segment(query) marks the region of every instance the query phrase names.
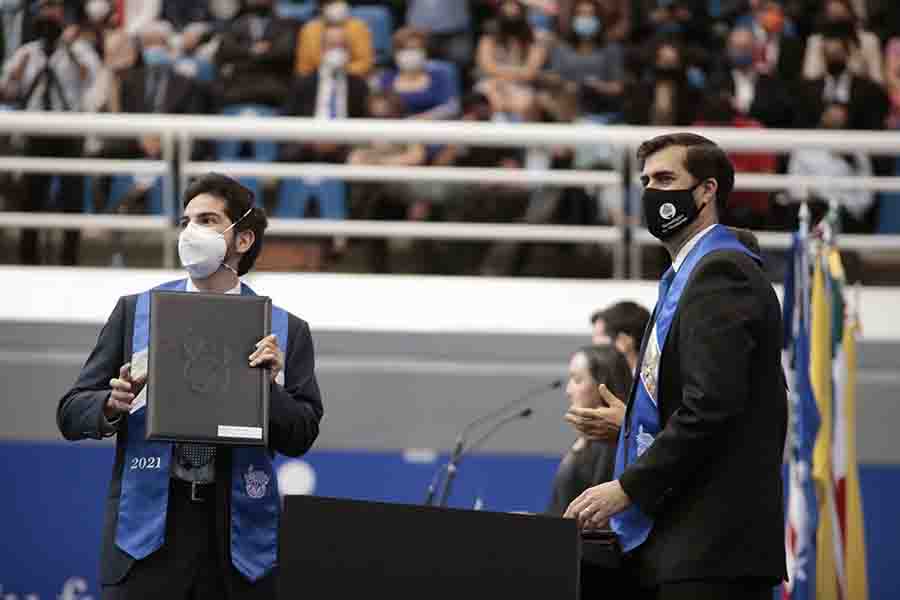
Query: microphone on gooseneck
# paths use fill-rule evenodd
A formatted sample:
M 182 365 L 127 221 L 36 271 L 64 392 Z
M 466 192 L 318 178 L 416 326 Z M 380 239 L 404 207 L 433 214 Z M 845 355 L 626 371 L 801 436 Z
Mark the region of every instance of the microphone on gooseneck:
M 446 470 L 447 472 L 446 480 L 438 506 L 444 507 L 449 497 L 453 481 L 458 471 L 458 467 L 462 458 L 480 447 L 501 428 L 514 421 L 531 417 L 534 412 L 532 408 L 528 407 L 507 416 L 496 423 L 485 433 L 470 445 L 462 450 L 448 465 Z
M 563 379 L 555 379 L 550 382 L 533 387 L 520 396 L 503 405 L 497 409 L 468 423 L 457 436 L 450 459 L 445 468 L 438 469 L 429 486 L 424 504 L 431 505 L 440 483 L 440 478 L 445 469 L 449 471 L 451 464 L 455 464 L 463 450 L 469 434 L 478 427 L 502 416 L 517 406 L 551 390 L 559 389 L 563 383 Z

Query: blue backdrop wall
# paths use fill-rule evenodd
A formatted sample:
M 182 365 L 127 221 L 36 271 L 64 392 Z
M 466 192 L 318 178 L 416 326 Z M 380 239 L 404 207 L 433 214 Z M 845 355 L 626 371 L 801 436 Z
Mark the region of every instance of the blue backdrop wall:
M 40 443 L 0 442 L 0 573 L 0 597 L 4 600 L 66 600 L 99 598 L 96 576 L 103 503 L 113 459 L 111 446 Z M 444 457 L 430 461 L 428 456 L 401 453 L 314 451 L 299 463 L 280 461 L 280 478 L 287 477 L 286 486 L 310 490 L 317 495 L 420 504 L 436 468 Z M 462 465 L 451 500 L 452 506 L 471 507 L 480 499 L 484 510 L 541 512 L 546 506 L 558 456 L 482 454 L 470 457 Z M 861 470 L 869 564 L 870 600 L 892 600 L 900 596 L 900 574 L 893 549 L 900 534 L 900 467 L 864 465 Z

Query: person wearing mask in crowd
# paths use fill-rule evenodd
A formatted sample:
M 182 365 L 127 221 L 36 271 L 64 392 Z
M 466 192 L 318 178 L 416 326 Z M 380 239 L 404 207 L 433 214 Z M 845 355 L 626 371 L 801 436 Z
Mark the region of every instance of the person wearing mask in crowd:
M 202 97 L 192 80 L 177 73 L 173 67 L 173 50 L 171 46 L 173 31 L 172 25 L 164 21 L 154 21 L 143 27 L 139 35 L 141 51 L 141 65 L 121 71 L 119 88 L 120 102 L 119 112 L 126 113 L 171 114 L 200 114 L 203 108 Z M 157 136 L 147 135 L 136 140 L 125 138 L 108 139 L 104 142 L 101 156 L 105 158 L 162 160 L 161 139 Z M 146 195 L 154 185 L 161 186 L 157 177 L 136 178 L 134 186 L 119 203 L 119 210 L 134 212 L 146 203 Z M 207 143 L 195 143 L 196 158 L 202 158 L 202 149 L 207 147 Z M 161 187 L 157 187 L 156 202 L 160 202 Z M 101 186 L 106 187 L 107 178 L 100 178 Z M 106 208 L 105 203 L 99 202 L 101 207 Z M 102 191 L 98 195 L 106 197 Z
M 596 344 L 581 348 L 571 356 L 568 369 L 568 379 L 565 391 L 569 404 L 569 409 L 592 409 L 609 406 L 610 400 L 617 402 L 627 395 L 632 383 L 632 374 L 623 355 L 610 344 Z M 600 440 L 586 436 L 576 427 L 577 438 L 560 462 L 553 483 L 551 498 L 547 513 L 554 516 L 561 516 L 572 501 L 588 488 L 612 480 L 616 443 L 616 439 Z
M 379 86 L 382 90 L 399 95 L 403 100 L 410 118 L 425 120 L 437 120 L 457 118 L 460 110 L 460 99 L 448 71 L 428 66 L 427 43 L 427 33 L 406 26 L 397 31 L 393 36 L 394 60 L 398 70 L 388 70 L 382 75 Z
M 761 74 L 777 75 L 782 81 L 793 81 L 801 77 L 804 46 L 802 41 L 797 38 L 793 23 L 786 18 L 783 6 L 776 0 L 749 0 L 751 12 L 736 20 L 735 28 L 750 29 L 754 36 L 754 68 Z
M 568 36 L 555 45 L 550 56 L 550 68 L 542 77 L 556 80 L 564 86 L 573 85 L 577 94 L 577 105 L 579 114 L 601 114 L 616 113 L 622 110 L 622 95 L 624 91 L 624 51 L 620 44 L 607 40 L 604 24 L 599 15 L 601 3 L 597 0 L 580 0 L 575 2 Z M 557 86 L 552 86 L 548 93 L 551 100 L 559 98 Z
M 215 58 L 220 74 L 220 102 L 227 112 L 229 106 L 260 105 L 275 109 L 280 108 L 290 88 L 293 70 L 294 55 L 293 51 L 296 40 L 296 27 L 293 21 L 278 17 L 274 8 L 274 0 L 243 0 L 242 11 L 239 17 L 233 21 L 221 35 L 218 51 Z M 222 159 L 236 158 L 231 156 Z
M 323 57 L 319 69 L 312 75 L 296 77 L 282 111 L 283 115 L 329 120 L 366 117 L 369 89 L 366 80 L 347 71 L 349 59 L 349 47 L 345 28 L 337 24 L 328 24 L 323 31 Z M 317 214 L 324 219 L 347 219 L 345 183 L 339 180 L 306 178 L 301 187 L 288 188 L 294 191 L 283 208 L 292 217 L 310 216 L 312 198 L 316 201 Z M 280 146 L 279 159 L 285 162 L 345 163 L 351 148 L 332 142 L 287 142 Z M 320 270 L 326 253 L 322 243 L 317 241 L 305 244 L 302 254 L 309 270 Z M 338 238 L 332 241 L 332 251 L 338 255 L 346 249 L 346 239 Z M 281 186 L 290 186 L 291 182 L 283 181 Z
M 889 110 L 889 101 L 883 88 L 866 77 L 853 73 L 849 66 L 852 45 L 849 40 L 841 35 L 826 34 L 821 45 L 825 63 L 825 73 L 821 77 L 808 81 L 804 87 L 804 106 L 801 112 L 806 119 L 802 124 L 807 127 L 814 127 L 818 125 L 818 115 L 824 114 L 824 106 L 837 103 L 848 105 L 848 121 L 845 126 L 850 129 L 860 129 L 877 130 L 884 128 Z
M 316 71 L 321 64 L 324 52 L 322 43 L 325 24 L 343 27 L 349 50 L 349 58 L 346 71 L 351 74 L 362 77 L 367 77 L 374 66 L 375 56 L 371 33 L 365 22 L 351 15 L 349 5 L 345 0 L 322 0 L 320 4 L 321 14 L 304 25 L 301 29 L 295 55 L 295 71 L 301 75 L 309 75 Z
M 212 20 L 212 15 L 209 9 L 210 0 L 196 0 L 187 2 L 183 0 L 161 0 L 162 5 L 159 16 L 159 20 L 164 20 L 171 23 L 175 29 L 179 31 L 183 30 L 192 23 L 206 22 Z
M 688 82 L 682 48 L 673 42 L 666 41 L 661 43 L 655 48 L 653 68 L 649 77 L 627 89 L 625 95 L 630 101 L 625 103 L 625 119 L 627 123 L 637 125 L 655 125 L 659 126 L 688 125 L 694 122 L 699 103 L 699 92 Z
M 436 59 L 454 63 L 462 74 L 467 72 L 473 60 L 473 39 L 470 30 L 472 19 L 467 0 L 409 0 L 406 25 L 427 33 L 428 55 Z
M 827 0 L 824 5 L 824 11 L 821 21 L 821 31 L 810 36 L 807 43 L 803 67 L 803 76 L 807 79 L 817 79 L 825 75 L 826 67 L 823 32 L 831 37 L 840 37 L 849 41 L 850 53 L 848 60 L 848 68 L 855 75 L 865 77 L 880 84 L 884 83 L 884 74 L 882 65 L 881 42 L 874 33 L 863 29 L 849 0 Z
M 421 199 L 421 193 L 427 186 L 404 182 L 388 182 L 384 183 L 355 185 L 351 189 L 351 210 L 355 218 L 370 220 L 421 220 L 428 215 L 415 212 L 416 202 Z M 424 144 L 374 141 L 354 149 L 348 156 L 347 163 L 353 165 L 402 166 L 423 166 L 426 161 L 426 150 Z M 375 119 L 400 119 L 407 117 L 402 98 L 393 93 L 372 93 L 368 99 L 368 117 Z M 370 271 L 377 273 L 390 272 L 389 249 L 386 240 L 373 240 L 369 245 Z
M 807 186 L 791 190 L 790 195 L 793 200 L 798 202 L 806 200 L 810 201 L 814 215 L 825 214 L 833 201 L 840 207 L 841 223 L 841 230 L 850 233 L 873 233 L 874 217 L 872 210 L 874 195 L 871 190 L 833 187 L 826 185 Z M 869 156 L 862 152 L 842 153 L 820 148 L 804 148 L 791 153 L 788 165 L 788 175 L 819 177 L 870 177 L 874 174 Z M 847 129 L 849 118 L 849 111 L 847 106 L 838 102 L 827 104 L 822 114 L 819 124 L 819 128 L 831 131 L 838 131 Z
M 64 6 L 60 0 L 42 0 L 33 24 L 38 38 L 22 46 L 5 62 L 0 80 L 0 92 L 4 100 L 30 111 L 79 112 L 86 109 L 85 102 L 101 68 L 101 61 L 90 44 L 78 38 L 77 27 L 64 28 Z M 34 136 L 26 138 L 24 153 L 28 156 L 46 156 L 60 158 L 82 158 L 84 141 L 77 137 Z M 30 174 L 25 177 L 26 196 L 23 211 L 42 211 L 50 207 L 51 174 Z M 59 190 L 61 204 L 65 212 L 80 212 L 83 205 L 83 177 L 75 175 L 61 175 Z M 25 264 L 37 264 L 40 258 L 38 254 L 38 231 L 26 228 L 22 233 L 20 240 L 20 261 Z M 76 230 L 66 230 L 63 235 L 62 264 L 75 265 L 78 259 L 80 232 Z
M 262 368 L 269 395 L 267 447 L 235 447 L 146 441 L 145 436 L 147 370 L 150 292 L 120 297 L 76 381 L 59 401 L 56 416 L 59 430 L 68 441 L 115 437 L 115 459 L 108 493 L 97 499 L 106 508 L 99 563 L 102 599 L 165 598 L 169 600 L 261 600 L 276 597 L 280 495 L 273 461 L 276 453 L 294 457 L 307 453 L 317 438 L 324 409 L 316 377 L 313 340 L 307 322 L 277 307 L 272 306 L 272 334 L 260 340 L 251 354 L 233 357 L 233 368 Z M 262 248 L 267 221 L 264 210 L 255 207 L 251 192 L 229 177 L 211 173 L 198 178 L 185 189 L 178 252 L 188 277 L 154 288 L 191 293 L 256 295 L 239 279 L 252 269 Z M 156 467 L 134 469 L 131 457 L 148 457 Z
M 642 44 L 657 42 L 662 39 L 677 39 L 682 45 L 702 48 L 708 47 L 710 35 L 710 23 L 706 0 L 635 0 L 633 31 L 633 41 Z
M 525 7 L 518 0 L 503 0 L 498 6 L 495 31 L 482 35 L 477 47 L 477 66 L 480 79 L 475 89 L 486 96 L 491 102 L 496 119 L 533 120 L 536 115 L 534 85 L 547 58 L 546 44 L 538 40 L 526 17 Z
M 598 0 L 596 4 L 596 15 L 604 32 L 605 38 L 608 42 L 624 44 L 630 40 L 632 23 L 632 13 L 631 0 Z M 559 0 L 559 34 L 565 38 L 571 38 L 573 31 L 572 27 L 576 10 L 576 6 L 581 0 Z
M 739 117 L 757 121 L 766 127 L 777 128 L 789 128 L 794 125 L 795 111 L 788 83 L 780 79 L 777 73 L 771 74 L 760 73 L 754 69 L 754 38 L 751 30 L 743 28 L 734 28 L 728 37 L 725 59 L 717 71 L 710 77 L 708 88 L 712 90 L 724 90 L 729 92 L 733 100 L 733 110 Z M 705 114 L 701 114 L 700 119 L 709 120 Z
M 783 329 L 780 303 L 756 252 L 720 223 L 734 182 L 734 169 L 723 150 L 706 138 L 688 132 L 658 136 L 643 143 L 637 152 L 649 233 L 661 241 L 673 262 L 660 280 L 658 301 L 645 336 L 618 443 L 613 480 L 587 489 L 569 505 L 564 517 L 575 518 L 581 530 L 593 530 L 608 522 L 622 546 L 624 571 L 635 581 L 629 598 L 663 600 L 771 600 L 775 586 L 786 580 L 782 467 L 787 427 L 787 394 L 782 362 Z
M 79 30 L 79 37 L 92 44 L 96 53 L 101 59 L 105 59 L 106 37 L 116 29 L 118 21 L 114 8 L 108 0 L 89 0 L 84 5 L 83 9 L 84 17 L 81 22 Z

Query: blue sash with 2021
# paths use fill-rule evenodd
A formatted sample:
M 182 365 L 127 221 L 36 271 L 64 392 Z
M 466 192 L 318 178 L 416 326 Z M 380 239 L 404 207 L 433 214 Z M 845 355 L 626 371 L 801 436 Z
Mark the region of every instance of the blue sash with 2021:
M 760 262 L 760 258 L 751 252 L 724 226 L 717 225 L 704 235 L 689 253 L 677 272 L 670 267 L 660 282 L 654 325 L 646 345 L 633 400 L 628 412 L 627 423 L 621 429 L 617 448 L 614 475 L 615 480 L 651 446 L 661 429 L 657 394 L 658 390 L 657 380 L 660 358 L 684 288 L 689 280 L 693 270 L 703 257 L 714 251 L 731 250 L 742 252 Z M 618 537 L 623 551 L 628 552 L 642 544 L 647 539 L 654 521 L 633 504 L 628 509 L 610 518 L 610 525 Z
M 145 436 L 146 408 L 136 399 L 136 407 L 127 417 L 127 434 L 118 519 L 115 541 L 117 546 L 135 559 L 143 559 L 161 547 L 164 542 L 173 443 L 146 441 Z M 231 450 L 232 460 L 230 499 L 230 548 L 233 565 L 249 580 L 254 582 L 269 573 L 276 564 L 280 499 L 270 454 L 265 447 L 236 447 Z M 138 296 L 134 319 L 132 359 L 134 365 L 136 355 L 147 350 L 149 341 L 150 295 L 149 290 Z M 285 310 L 272 306 L 272 330 L 282 351 L 288 347 L 288 317 Z M 157 290 L 186 291 L 187 280 L 180 280 L 157 286 Z M 242 284 L 242 295 L 256 295 L 249 287 Z

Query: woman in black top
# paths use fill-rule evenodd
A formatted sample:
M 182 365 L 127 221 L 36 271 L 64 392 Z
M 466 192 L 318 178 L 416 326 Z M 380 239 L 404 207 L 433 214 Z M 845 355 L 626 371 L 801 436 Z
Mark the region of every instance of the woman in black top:
M 616 397 L 622 399 L 627 397 L 632 381 L 632 374 L 624 356 L 611 345 L 583 347 L 575 352 L 570 359 L 568 380 L 566 394 L 572 407 L 593 408 L 607 405 L 601 390 L 604 385 Z M 561 461 L 554 480 L 551 502 L 546 513 L 560 517 L 571 502 L 586 489 L 612 479 L 616 448 L 616 443 L 590 440 L 579 436 Z

